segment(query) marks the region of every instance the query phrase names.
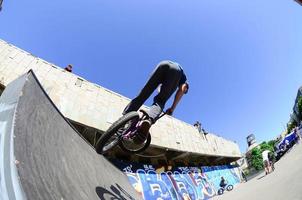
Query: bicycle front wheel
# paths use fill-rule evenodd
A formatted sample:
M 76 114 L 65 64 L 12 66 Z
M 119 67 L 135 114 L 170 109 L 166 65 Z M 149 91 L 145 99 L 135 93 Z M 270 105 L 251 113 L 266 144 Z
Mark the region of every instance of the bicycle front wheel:
M 140 153 L 146 150 L 150 145 L 151 141 L 151 136 L 149 132 L 147 138 L 142 144 L 136 144 L 132 141 L 127 141 L 122 139 L 119 144 L 120 148 L 124 151 L 128 153 L 134 154 L 136 153 Z
M 107 131 L 100 137 L 95 146 L 97 153 L 102 154 L 106 153 L 108 151 L 114 147 L 121 141 L 122 137 L 122 133 L 126 131 L 131 127 L 133 123 L 137 123 L 139 120 L 139 116 L 137 112 L 133 111 L 134 112 L 130 112 L 123 116 L 111 125 Z

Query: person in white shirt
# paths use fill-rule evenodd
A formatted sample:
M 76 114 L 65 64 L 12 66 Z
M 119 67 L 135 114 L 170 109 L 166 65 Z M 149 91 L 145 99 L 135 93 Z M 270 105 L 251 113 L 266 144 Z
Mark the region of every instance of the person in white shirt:
M 266 150 L 262 152 L 263 163 L 264 165 L 266 176 L 269 172 L 270 174 L 270 164 L 269 160 L 268 155 L 270 151 L 268 150 Z

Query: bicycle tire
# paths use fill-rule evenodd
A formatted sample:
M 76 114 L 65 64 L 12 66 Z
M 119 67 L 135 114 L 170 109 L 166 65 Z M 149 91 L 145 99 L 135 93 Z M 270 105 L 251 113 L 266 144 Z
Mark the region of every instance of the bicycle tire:
M 233 185 L 228 185 L 227 187 L 227 191 L 229 191 L 233 190 Z
M 121 143 L 120 141 L 119 145 L 122 150 L 126 152 L 131 154 L 140 153 L 146 150 L 150 145 L 151 141 L 151 137 L 150 133 L 148 133 L 148 137 L 147 138 L 144 146 L 143 147 L 136 150 L 132 150 L 125 147 L 122 141 Z
M 222 195 L 224 193 L 224 189 L 220 188 L 221 189 L 218 189 L 217 193 L 219 194 L 217 195 Z
M 109 139 L 123 126 L 128 122 L 131 120 L 139 119 L 139 114 L 135 111 L 131 112 L 130 112 L 124 115 L 111 125 L 108 129 L 99 139 L 96 144 L 95 148 L 97 153 L 102 154 L 106 153 L 107 152 L 118 144 L 120 141 L 119 141 L 114 145 L 111 148 L 104 150 L 104 148 Z M 118 139 L 120 140 L 120 138 Z

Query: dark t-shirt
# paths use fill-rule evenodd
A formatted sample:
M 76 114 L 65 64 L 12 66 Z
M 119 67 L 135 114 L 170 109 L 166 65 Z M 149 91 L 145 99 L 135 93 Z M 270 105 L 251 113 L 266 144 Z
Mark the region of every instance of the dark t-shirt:
M 178 64 L 178 65 L 180 68 L 182 72 L 182 76 L 179 82 L 179 86 L 180 86 L 185 83 L 187 82 L 187 78 L 181 66 Z
M 220 187 L 224 187 L 226 185 L 226 181 L 225 180 L 221 180 L 220 183 Z
M 188 81 L 187 80 L 185 73 L 183 72 L 182 76 L 179 82 L 179 86 L 180 86 Z
M 176 62 L 172 61 L 167 61 L 174 65 L 178 66 L 181 71 L 182 74 L 180 80 L 178 84 L 178 86 L 180 86 L 185 83 L 189 83 L 187 82 L 187 78 L 182 67 L 181 66 L 181 65 Z

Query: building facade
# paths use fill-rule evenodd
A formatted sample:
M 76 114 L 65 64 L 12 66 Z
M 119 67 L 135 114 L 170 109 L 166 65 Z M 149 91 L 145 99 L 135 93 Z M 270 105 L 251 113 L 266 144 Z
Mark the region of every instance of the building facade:
M 81 134 L 93 145 L 104 131 L 117 119 L 121 116 L 122 111 L 129 101 L 129 99 L 123 96 L 98 85 L 90 82 L 81 77 L 67 71 L 57 66 L 16 47 L 0 39 L 0 85 L 3 90 L 7 84 L 21 75 L 32 69 L 35 73 L 50 97 L 66 118 L 68 118 Z M 141 155 L 130 155 L 126 154 L 117 148 L 110 153 L 110 156 L 124 160 L 133 160 L 141 162 L 156 164 L 168 162 L 184 162 L 192 164 L 196 163 L 201 164 L 210 165 L 228 164 L 240 158 L 241 154 L 238 145 L 234 142 L 215 135 L 210 133 L 206 135 L 200 133 L 191 125 L 169 116 L 166 116 L 161 119 L 151 129 L 152 140 L 150 148 Z
M 257 142 L 254 134 L 249 134 L 251 135 L 248 135 L 246 139 L 247 139 L 247 142 L 248 146 L 247 151 L 244 158 L 245 158 L 246 165 L 247 167 L 251 167 L 252 165 L 252 150 L 256 147 L 260 148 L 259 147 L 259 144 Z
M 291 121 L 295 121 L 299 126 L 300 123 L 300 117 L 301 119 L 299 108 L 299 100 L 302 96 L 302 85 L 298 90 L 295 101 L 293 108 L 293 112 L 290 117 Z

